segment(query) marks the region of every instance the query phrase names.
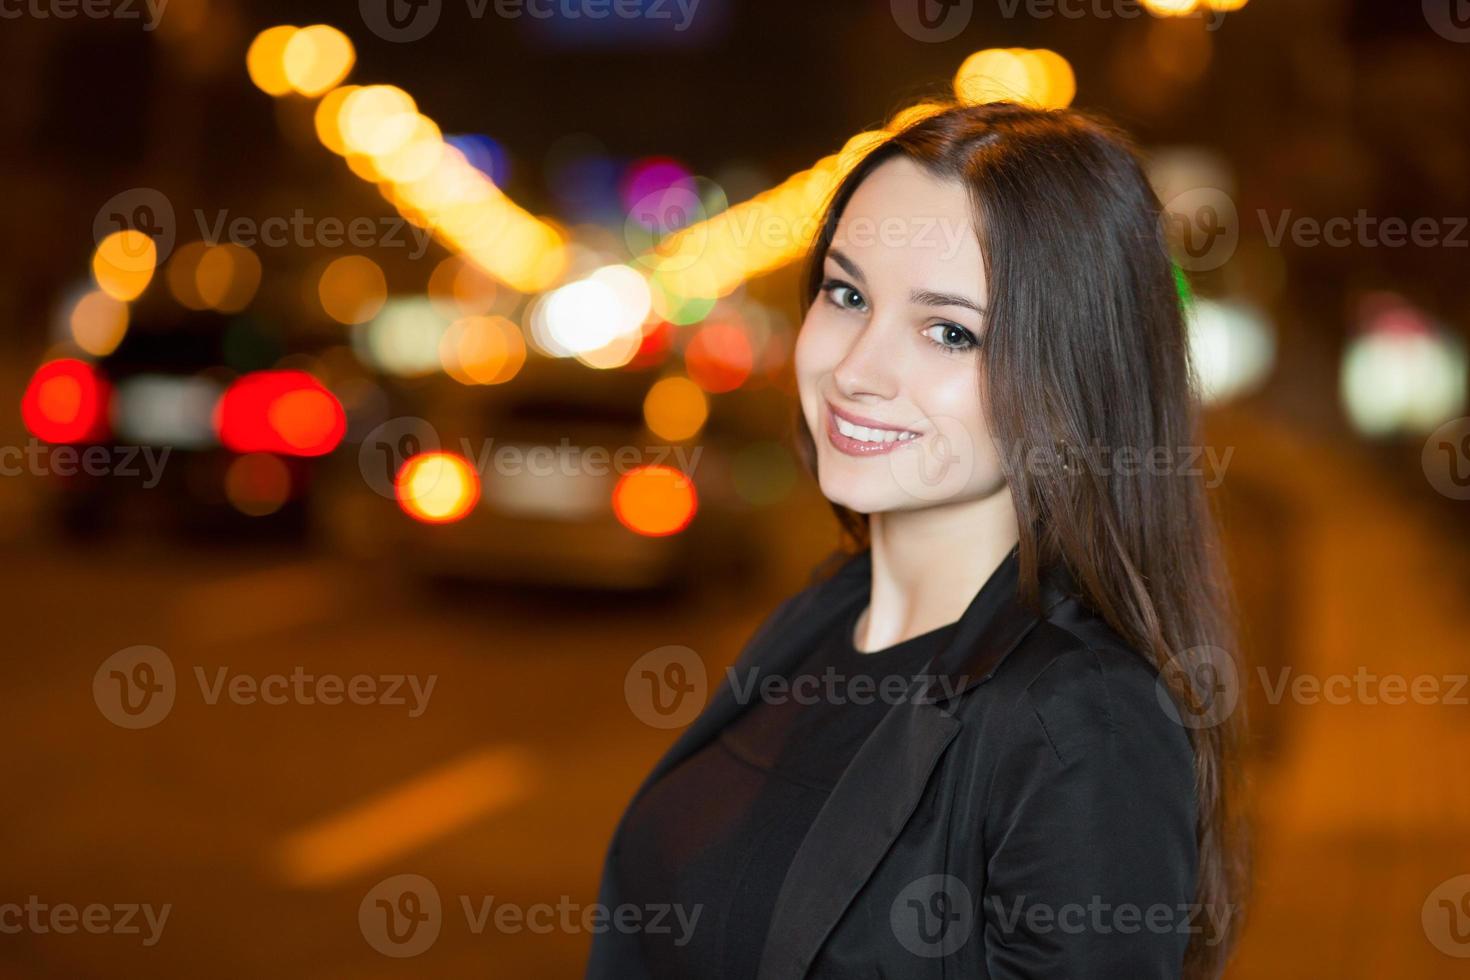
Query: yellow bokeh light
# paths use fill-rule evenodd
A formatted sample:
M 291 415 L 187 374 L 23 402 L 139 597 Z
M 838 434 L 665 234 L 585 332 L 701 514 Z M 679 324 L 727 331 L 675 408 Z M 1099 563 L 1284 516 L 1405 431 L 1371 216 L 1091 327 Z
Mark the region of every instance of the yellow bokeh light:
M 409 458 L 400 471 L 395 482 L 399 504 L 407 514 L 426 523 L 447 523 L 461 519 L 472 510 L 480 495 L 479 475 L 464 458 L 447 453 L 431 452 Z
M 949 107 L 945 103 L 926 101 L 909 106 L 901 110 L 892 117 L 886 126 L 887 132 L 896 133 L 922 120 L 937 114 Z
M 157 252 L 156 245 L 150 237 L 138 230 L 127 229 L 109 234 L 98 246 L 92 261 L 93 276 L 99 288 L 115 299 L 129 301 L 140 295 L 151 281 L 156 266 Z
M 387 297 L 386 279 L 382 270 L 372 259 L 357 254 L 336 258 L 324 269 L 318 282 L 318 296 L 324 311 L 333 319 L 342 324 L 360 324 L 372 319 L 381 309 Z
M 253 40 L 247 51 L 246 59 L 247 71 L 253 83 L 263 91 L 272 96 L 282 96 L 292 91 L 292 85 L 287 76 L 285 60 L 286 47 L 300 29 L 290 25 L 281 25 L 264 30 Z
M 980 104 L 997 101 L 1029 101 L 1034 95 L 1032 77 L 1023 58 L 1014 52 L 1000 49 L 987 49 L 972 54 L 962 64 L 954 79 L 954 89 L 957 100 L 967 104 Z
M 661 379 L 652 386 L 644 399 L 643 410 L 646 423 L 651 431 L 661 438 L 671 441 L 681 441 L 691 438 L 701 430 L 708 417 L 708 400 L 703 390 L 688 377 L 672 376 Z
M 355 52 L 351 41 L 339 30 L 323 23 L 301 29 L 290 36 L 283 49 L 282 60 L 283 73 L 290 87 L 302 95 L 316 97 L 332 88 L 350 72 L 355 60 Z
M 314 113 L 314 126 L 319 140 L 330 150 L 339 155 L 344 155 L 348 152 L 341 130 L 342 105 L 351 94 L 359 89 L 357 85 L 344 85 L 336 88 L 326 94 L 318 104 Z
M 125 336 L 129 321 L 129 310 L 127 304 L 99 290 L 88 292 L 79 299 L 72 309 L 69 318 L 69 325 L 73 339 L 80 348 L 93 356 L 102 357 L 113 352 Z
M 401 89 L 390 85 L 373 85 L 356 89 L 341 102 L 339 127 L 348 151 L 374 156 L 386 156 L 407 142 L 417 130 L 420 117 L 412 97 Z
M 432 120 L 420 115 L 412 133 L 401 145 L 391 152 L 375 157 L 373 162 L 381 177 L 395 183 L 412 182 L 428 176 L 436 167 L 444 146 L 442 134 L 438 126 Z
M 1040 105 L 1057 108 L 1063 108 L 1071 104 L 1076 94 L 1076 82 L 1074 70 L 1068 61 L 1062 55 L 1048 49 L 1037 49 L 1027 52 L 1033 61 L 1040 66 L 1045 79 L 1044 93 L 1039 100 Z
M 1193 13 L 1200 4 L 1200 0 L 1141 0 L 1143 7 L 1155 16 L 1166 17 L 1182 17 Z

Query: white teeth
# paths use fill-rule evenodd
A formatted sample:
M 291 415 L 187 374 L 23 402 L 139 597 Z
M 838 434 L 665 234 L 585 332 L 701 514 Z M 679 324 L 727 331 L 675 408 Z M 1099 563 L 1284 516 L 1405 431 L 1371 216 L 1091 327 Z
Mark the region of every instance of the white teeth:
M 834 414 L 834 419 L 839 432 L 845 436 L 864 442 L 875 443 L 883 443 L 897 441 L 905 441 L 915 438 L 915 433 L 904 431 L 874 428 L 852 424 Z

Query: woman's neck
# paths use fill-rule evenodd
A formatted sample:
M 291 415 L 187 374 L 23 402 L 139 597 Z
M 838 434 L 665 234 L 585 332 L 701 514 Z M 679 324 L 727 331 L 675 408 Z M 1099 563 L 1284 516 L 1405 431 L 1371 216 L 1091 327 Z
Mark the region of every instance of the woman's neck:
M 972 599 L 1018 542 L 1018 528 L 1008 486 L 996 494 L 959 504 L 873 514 L 869 520 L 871 548 L 870 604 L 858 619 L 853 640 L 860 652 L 877 651 L 960 619 Z

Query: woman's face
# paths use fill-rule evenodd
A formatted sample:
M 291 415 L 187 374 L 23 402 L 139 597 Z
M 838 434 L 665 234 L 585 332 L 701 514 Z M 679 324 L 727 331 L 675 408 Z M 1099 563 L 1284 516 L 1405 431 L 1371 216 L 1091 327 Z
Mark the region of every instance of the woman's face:
M 842 214 L 823 266 L 824 284 L 802 325 L 794 352 L 801 408 L 816 445 L 819 484 L 827 499 L 861 513 L 912 510 L 986 497 L 1004 487 L 1002 468 L 982 410 L 981 359 L 987 289 L 970 196 L 962 183 L 935 177 L 905 158 L 885 161 L 859 185 Z

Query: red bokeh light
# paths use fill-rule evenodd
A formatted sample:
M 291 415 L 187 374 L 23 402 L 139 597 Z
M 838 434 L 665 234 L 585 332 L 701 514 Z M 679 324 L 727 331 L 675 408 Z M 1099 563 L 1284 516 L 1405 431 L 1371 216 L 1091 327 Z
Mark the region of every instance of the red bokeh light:
M 22 417 L 27 428 L 37 439 L 56 444 L 80 443 L 105 438 L 108 426 L 107 418 L 110 387 L 97 370 L 86 362 L 71 357 L 48 362 L 40 366 L 32 377 L 22 399 Z
M 314 376 L 302 371 L 287 370 L 255 372 L 241 377 L 226 390 L 216 410 L 216 426 L 221 442 L 227 449 L 242 453 L 264 452 L 295 456 L 318 456 L 330 452 L 339 445 L 346 432 L 345 414 L 337 399 Z

